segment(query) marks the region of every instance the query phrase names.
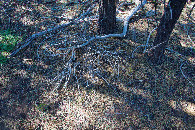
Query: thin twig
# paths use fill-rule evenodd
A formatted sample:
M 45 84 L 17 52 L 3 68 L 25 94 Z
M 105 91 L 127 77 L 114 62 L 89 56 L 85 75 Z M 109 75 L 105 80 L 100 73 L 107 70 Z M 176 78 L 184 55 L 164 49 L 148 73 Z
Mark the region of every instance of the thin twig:
M 188 80 L 189 83 L 193 86 L 194 86 L 194 82 L 193 84 L 185 75 L 182 70 L 182 66 L 184 65 L 184 62 L 183 62 L 180 67 L 181 72 L 185 79 Z
M 77 18 L 74 20 L 65 24 L 59 25 L 53 28 L 48 29 L 44 31 L 34 34 L 26 40 L 24 44 L 10 54 L 9 57 L 13 57 L 14 56 L 18 53 L 23 49 L 30 45 L 33 40 L 40 36 L 42 36 L 48 33 L 53 32 L 57 30 L 71 25 L 74 24 L 79 20 L 90 13 L 88 12 L 92 12 L 91 11 L 95 6 L 97 4 L 93 4 L 93 6 L 92 6 L 84 13 L 78 18 Z
M 134 58 L 134 54 L 139 47 L 144 47 L 148 46 L 146 47 L 151 46 L 153 45 L 141 45 L 139 46 L 135 49 L 134 50 L 132 53 L 131 59 L 132 58 Z M 147 51 L 146 50 L 146 52 L 147 52 Z
M 148 44 L 151 34 L 159 27 L 157 27 L 153 29 L 150 33 L 147 39 L 147 40 L 144 52 L 143 53 L 147 52 L 146 51 L 146 46 L 147 48 Z

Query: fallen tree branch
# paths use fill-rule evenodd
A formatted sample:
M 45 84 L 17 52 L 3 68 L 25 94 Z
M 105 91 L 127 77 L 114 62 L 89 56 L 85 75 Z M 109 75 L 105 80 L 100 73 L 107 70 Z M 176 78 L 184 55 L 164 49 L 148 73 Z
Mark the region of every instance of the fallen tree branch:
M 79 48 L 85 46 L 91 42 L 92 41 L 96 39 L 103 39 L 111 37 L 125 37 L 127 33 L 129 21 L 132 16 L 143 6 L 147 3 L 147 0 L 142 0 L 144 1 L 139 1 L 139 5 L 138 3 L 137 7 L 133 8 L 129 13 L 129 14 L 125 20 L 124 21 L 124 25 L 123 32 L 120 34 L 111 34 L 100 36 L 93 37 L 86 42 L 86 43 L 79 45 L 78 45 L 74 48 Z
M 25 48 L 30 45 L 33 40 L 40 36 L 42 36 L 51 32 L 57 31 L 59 29 L 75 24 L 76 22 L 85 16 L 88 15 L 93 8 L 94 6 L 95 8 L 96 2 L 94 5 L 89 8 L 87 8 L 89 9 L 78 18 L 75 18 L 77 19 L 71 21 L 71 22 L 65 24 L 59 25 L 53 28 L 48 29 L 44 31 L 34 34 L 25 41 L 23 45 L 22 45 L 17 49 L 12 52 L 9 56 L 9 57 L 13 57 L 14 56 L 18 53 Z
M 58 29 L 66 27 L 71 25 L 75 23 L 82 18 L 88 14 L 89 14 L 89 13 L 93 8 L 96 4 L 92 4 L 94 5 L 92 6 L 84 13 L 78 18 L 77 18 L 74 20 L 68 23 L 60 25 L 56 27 L 34 34 L 24 42 L 26 43 L 24 44 L 10 54 L 9 57 L 13 57 L 14 56 L 19 52 L 25 48 L 30 45 L 33 40 L 38 37 L 54 31 L 58 30 Z M 129 21 L 132 16 L 143 6 L 147 3 L 147 0 L 141 1 L 143 0 L 141 0 L 137 6 L 138 7 L 136 7 L 130 11 L 128 16 L 124 21 L 124 25 L 123 32 L 120 34 L 110 34 L 102 36 L 99 36 L 93 37 L 86 42 L 86 43 L 79 45 L 78 45 L 74 48 L 80 48 L 87 45 L 92 41 L 96 39 L 103 39 L 111 37 L 125 37 L 127 33 Z M 74 47 L 69 47 L 72 48 Z

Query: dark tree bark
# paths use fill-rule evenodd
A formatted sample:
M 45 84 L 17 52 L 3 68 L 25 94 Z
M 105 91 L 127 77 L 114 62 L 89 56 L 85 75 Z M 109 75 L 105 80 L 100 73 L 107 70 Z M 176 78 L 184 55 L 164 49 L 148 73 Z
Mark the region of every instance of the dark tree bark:
M 157 34 L 154 41 L 154 46 L 150 51 L 150 60 L 155 64 L 160 64 L 162 63 L 162 59 L 164 56 L 164 52 L 169 39 L 173 29 L 177 21 L 178 20 L 183 9 L 186 4 L 187 0 L 169 0 L 169 2 L 165 10 L 163 17 L 161 19 L 159 26 L 157 30 Z
M 114 33 L 116 25 L 116 0 L 100 0 L 99 5 L 99 28 L 98 32 L 101 34 L 107 34 Z

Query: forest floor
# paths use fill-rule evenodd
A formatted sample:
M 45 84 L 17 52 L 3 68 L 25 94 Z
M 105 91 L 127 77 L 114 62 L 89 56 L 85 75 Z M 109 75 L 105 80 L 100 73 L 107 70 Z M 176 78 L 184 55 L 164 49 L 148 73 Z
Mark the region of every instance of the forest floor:
M 79 49 L 66 48 L 85 43 L 90 38 L 97 35 L 97 18 L 87 17 L 76 24 L 66 27 L 37 38 L 33 40 L 31 45 L 14 57 L 8 58 L 5 56 L 11 53 L 5 51 L 5 44 L 19 42 L 23 43 L 26 39 L 34 34 L 59 25 L 69 22 L 92 6 L 91 1 L 85 2 L 78 4 L 72 3 L 68 4 L 62 0 L 61 2 L 36 3 L 31 0 L 16 1 L 2 0 L 0 3 L 0 61 L 0 129 L 6 130 L 11 129 L 82 129 L 157 129 L 180 128 L 191 129 L 195 128 L 195 104 L 194 83 L 195 47 L 194 42 L 195 38 L 194 27 L 194 21 L 195 15 L 193 11 L 190 18 L 188 15 L 194 3 L 188 3 L 184 9 L 182 14 L 175 26 L 165 53 L 164 62 L 160 65 L 152 65 L 144 55 L 144 47 L 137 47 L 141 45 L 145 45 L 149 34 L 156 26 L 163 14 L 163 3 L 158 4 L 156 16 L 149 14 L 146 18 L 146 13 L 154 7 L 149 3 L 130 20 L 128 34 L 123 38 L 110 38 L 92 41 L 87 45 Z M 125 16 L 127 10 L 136 6 L 133 4 L 126 8 L 121 7 L 122 13 L 117 15 L 119 18 Z M 98 4 L 97 4 L 88 16 L 96 16 L 98 13 Z M 150 46 L 155 37 L 156 30 L 151 35 L 149 42 Z M 118 23 L 116 32 L 122 32 L 122 25 Z M 72 56 L 74 60 L 70 61 Z

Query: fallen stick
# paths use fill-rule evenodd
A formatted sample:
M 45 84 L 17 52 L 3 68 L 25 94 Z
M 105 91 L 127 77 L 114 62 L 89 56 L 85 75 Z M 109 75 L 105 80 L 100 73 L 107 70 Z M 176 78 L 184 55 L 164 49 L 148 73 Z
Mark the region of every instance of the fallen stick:
M 24 42 L 26 43 L 24 44 L 20 47 L 14 51 L 9 55 L 9 57 L 13 57 L 14 56 L 19 52 L 31 44 L 32 40 L 33 40 L 39 36 L 41 36 L 50 32 L 58 30 L 58 29 L 66 27 L 75 23 L 80 19 L 88 14 L 93 8 L 96 4 L 92 4 L 94 5 L 92 6 L 84 13 L 78 18 L 68 23 L 60 25 L 51 29 L 49 29 L 45 31 L 34 34 Z M 140 1 L 136 0 L 138 1 L 137 3 L 137 7 L 136 7 L 130 11 L 129 15 L 128 16 L 124 21 L 124 25 L 123 32 L 120 34 L 110 34 L 102 36 L 99 36 L 93 37 L 86 42 L 86 43 L 79 45 L 78 45 L 74 48 L 79 48 L 85 46 L 91 42 L 92 41 L 96 39 L 102 39 L 110 37 L 125 37 L 126 33 L 127 33 L 127 29 L 129 22 L 130 18 L 143 6 L 147 3 L 147 0 Z M 71 46 L 70 48 L 72 48 Z
M 84 13 L 78 18 L 75 18 L 77 19 L 71 21 L 71 22 L 65 24 L 59 25 L 53 28 L 48 29 L 44 31 L 34 34 L 25 41 L 23 45 L 22 45 L 11 53 L 9 56 L 9 57 L 13 57 L 14 56 L 22 50 L 27 47 L 31 44 L 33 40 L 40 36 L 42 36 L 51 32 L 53 32 L 57 30 L 71 25 L 75 23 L 83 17 L 87 15 L 93 8 L 94 6 L 95 8 L 96 3 L 94 4 L 93 5 L 93 6 L 92 6 Z
M 74 48 L 79 48 L 85 46 L 91 42 L 92 41 L 96 39 L 102 39 L 112 37 L 125 37 L 127 33 L 129 21 L 132 16 L 143 6 L 147 3 L 147 0 L 142 0 L 144 1 L 139 1 L 139 3 L 137 3 L 137 7 L 136 7 L 132 9 L 127 17 L 124 21 L 124 23 L 123 32 L 119 34 L 111 34 L 100 36 L 93 37 L 87 41 L 87 42 L 80 45 L 78 45 Z

